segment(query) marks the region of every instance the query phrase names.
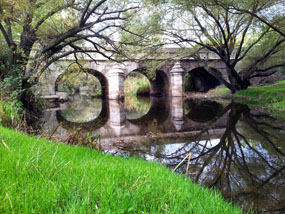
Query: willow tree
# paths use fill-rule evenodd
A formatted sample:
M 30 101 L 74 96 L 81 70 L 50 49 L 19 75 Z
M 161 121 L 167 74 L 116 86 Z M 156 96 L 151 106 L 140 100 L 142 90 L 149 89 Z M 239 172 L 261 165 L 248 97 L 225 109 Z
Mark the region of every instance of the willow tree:
M 53 63 L 72 54 L 77 61 L 79 53 L 85 55 L 93 60 L 92 53 L 98 53 L 111 60 L 116 60 L 116 55 L 121 53 L 119 46 L 117 31 L 125 31 L 124 23 L 128 18 L 129 11 L 136 10 L 138 5 L 127 0 L 117 1 L 113 0 L 13 0 L 0 0 L 0 38 L 8 51 L 8 69 L 15 66 L 18 67 L 17 73 L 21 78 L 24 88 L 28 87 L 31 78 L 38 76 L 48 68 Z M 34 60 L 31 61 L 31 53 Z
M 204 64 L 205 69 L 217 78 L 234 93 L 239 90 L 246 89 L 250 84 L 250 79 L 259 76 L 267 76 L 273 74 L 277 68 L 285 66 L 283 58 L 285 47 L 285 39 L 284 35 L 285 29 L 285 20 L 282 11 L 284 0 L 257 0 L 244 1 L 228 0 L 170 0 L 168 1 L 151 1 L 158 7 L 169 11 L 168 16 L 160 18 L 169 20 L 160 33 L 164 35 L 171 42 L 183 48 L 193 48 L 197 50 L 205 49 L 215 54 L 223 61 L 226 66 L 226 70 L 227 78 L 216 71 L 207 66 L 207 60 L 200 58 L 199 51 L 190 55 Z

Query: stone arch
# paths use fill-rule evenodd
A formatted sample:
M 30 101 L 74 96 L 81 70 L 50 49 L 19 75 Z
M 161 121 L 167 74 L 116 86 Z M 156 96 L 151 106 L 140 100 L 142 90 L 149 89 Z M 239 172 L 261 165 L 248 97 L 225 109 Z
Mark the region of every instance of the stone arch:
M 96 70 L 92 69 L 86 69 L 83 71 L 91 75 L 92 75 L 98 79 L 100 83 L 101 87 L 102 94 L 101 95 L 102 98 L 107 98 L 108 90 L 108 82 L 106 77 L 100 72 Z M 54 85 L 55 89 L 55 94 L 58 90 L 58 82 L 62 75 L 66 74 L 69 71 L 65 71 L 61 73 L 56 77 Z
M 185 81 L 189 81 L 188 84 L 189 84 L 191 88 L 190 91 L 199 92 L 206 92 L 211 89 L 215 88 L 220 85 L 221 85 L 221 82 L 207 71 L 204 67 L 197 67 L 187 72 L 190 76 L 189 78 L 185 78 Z M 213 68 L 210 69 L 212 69 L 218 72 L 217 69 Z M 187 85 L 187 84 L 188 83 L 184 84 Z

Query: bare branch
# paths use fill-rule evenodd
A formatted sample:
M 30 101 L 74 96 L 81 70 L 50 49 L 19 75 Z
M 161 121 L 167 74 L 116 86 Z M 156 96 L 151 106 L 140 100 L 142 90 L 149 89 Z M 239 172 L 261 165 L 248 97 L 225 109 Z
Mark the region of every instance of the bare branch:
M 85 10 L 83 14 L 82 15 L 81 21 L 80 22 L 80 26 L 81 26 L 85 25 L 87 21 L 92 14 L 93 13 L 95 12 L 97 8 L 99 8 L 102 4 L 106 2 L 108 0 L 103 0 L 99 1 L 88 13 L 88 9 L 89 9 L 91 4 L 93 1 L 94 0 L 89 0 L 89 1 L 86 7 L 85 6 Z
M 251 74 L 255 72 L 254 68 L 260 63 L 261 63 L 268 59 L 276 50 L 281 44 L 285 42 L 285 36 L 284 38 L 275 43 L 275 45 L 273 45 L 271 49 L 267 51 L 264 55 L 255 61 L 244 73 L 246 78 L 251 76 Z
M 53 16 L 55 14 L 61 11 L 66 8 L 73 6 L 74 2 L 69 3 L 71 4 L 67 4 L 60 7 L 56 8 L 53 10 L 49 12 L 43 17 L 38 21 L 34 28 L 35 31 L 37 31 L 42 24 L 49 18 Z
M 15 44 L 11 39 L 7 32 L 6 31 L 4 27 L 1 23 L 0 21 L 0 28 L 2 35 L 3 35 L 7 45 L 8 45 L 9 48 L 13 49 L 13 46 L 15 46 Z

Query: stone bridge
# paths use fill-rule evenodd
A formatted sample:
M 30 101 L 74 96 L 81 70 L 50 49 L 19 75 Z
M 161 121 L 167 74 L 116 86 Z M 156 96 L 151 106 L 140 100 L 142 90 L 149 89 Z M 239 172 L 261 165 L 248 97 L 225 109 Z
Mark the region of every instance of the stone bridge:
M 188 58 L 175 61 L 167 62 L 154 72 L 156 72 L 156 77 L 154 80 L 150 80 L 150 94 L 160 96 L 162 95 L 178 97 L 183 96 L 184 90 L 184 77 L 186 73 L 190 73 L 192 88 L 197 91 L 205 91 L 220 84 L 218 80 L 207 72 L 204 68 L 202 63 L 192 58 Z M 115 64 L 98 55 L 93 56 L 93 60 L 83 59 L 84 65 L 86 71 L 98 78 L 101 84 L 102 92 L 102 97 L 109 99 L 117 99 L 124 96 L 124 81 L 131 72 L 139 72 L 144 74 L 146 70 L 146 67 L 143 63 L 131 61 L 125 61 L 120 64 Z M 52 95 L 56 95 L 57 91 L 56 86 L 56 82 L 60 75 L 66 72 L 68 66 L 76 61 L 71 57 L 50 65 L 49 70 L 43 74 L 40 79 L 40 83 L 41 95 L 45 96 Z M 219 72 L 225 77 L 226 75 L 226 65 L 221 61 L 217 55 L 207 52 L 201 52 L 199 57 L 206 60 L 208 66 Z

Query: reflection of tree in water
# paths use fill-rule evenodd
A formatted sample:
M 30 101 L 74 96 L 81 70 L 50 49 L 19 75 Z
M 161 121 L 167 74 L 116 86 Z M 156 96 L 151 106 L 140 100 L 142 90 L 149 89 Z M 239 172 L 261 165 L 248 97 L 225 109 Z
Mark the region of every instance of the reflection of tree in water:
M 206 122 L 212 120 L 223 110 L 223 106 L 220 104 L 216 102 L 208 100 L 201 100 L 197 99 L 197 100 L 190 99 L 186 99 L 184 103 L 184 109 L 186 117 L 187 117 L 192 120 L 198 122 Z
M 241 104 L 231 103 L 219 115 L 212 120 L 208 122 L 206 128 L 196 135 L 194 142 L 168 145 L 162 146 L 151 146 L 151 148 L 141 148 L 136 152 L 147 159 L 155 159 L 173 168 L 191 151 L 191 161 L 189 173 L 192 180 L 207 186 L 218 188 L 222 193 L 225 198 L 230 198 L 248 208 L 252 206 L 254 210 L 261 211 L 268 211 L 271 213 L 278 213 L 285 212 L 285 149 L 284 145 L 285 129 L 285 124 L 271 117 L 253 112 L 246 106 Z M 223 134 L 220 139 L 210 139 L 210 134 L 208 140 L 201 140 L 202 133 L 204 137 L 205 135 L 217 119 L 228 112 L 227 125 Z M 179 168 L 179 172 L 185 172 L 186 167 L 186 163 Z
M 127 119 L 136 119 L 141 117 L 149 112 L 150 108 L 150 99 L 148 98 L 139 97 L 135 96 L 126 96 L 125 99 L 125 112 Z
M 77 123 L 88 122 L 93 120 L 98 117 L 100 113 L 102 110 L 102 100 L 97 98 L 88 98 L 80 96 L 74 96 L 70 103 L 71 107 L 65 110 L 62 110 L 58 113 L 64 118 L 68 121 Z

